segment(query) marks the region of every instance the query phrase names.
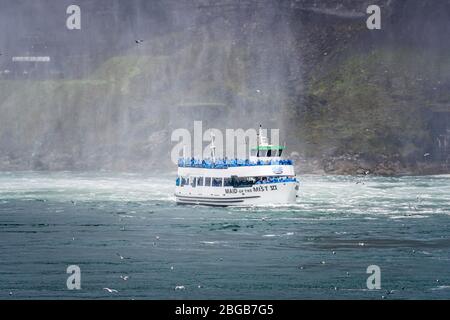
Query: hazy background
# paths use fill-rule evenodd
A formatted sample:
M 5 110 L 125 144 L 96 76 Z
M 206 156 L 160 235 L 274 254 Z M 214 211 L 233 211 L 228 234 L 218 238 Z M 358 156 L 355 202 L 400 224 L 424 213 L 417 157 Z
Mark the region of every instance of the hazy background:
M 20 0 L 12 1 L 0 0 L 0 170 L 100 170 L 136 171 L 174 168 L 170 160 L 171 130 L 182 127 L 192 130 L 194 120 L 203 120 L 205 128 L 250 128 L 261 124 L 270 128 L 280 128 L 281 140 L 287 143 L 304 172 L 357 173 L 367 169 L 380 174 L 449 172 L 450 128 L 450 1 L 387 0 L 383 1 L 243 0 L 150 0 Z M 382 6 L 382 30 L 371 31 L 366 28 L 366 8 L 370 3 Z M 68 30 L 66 9 L 71 3 L 81 6 L 81 30 Z M 13 62 L 13 56 L 50 56 L 49 63 Z

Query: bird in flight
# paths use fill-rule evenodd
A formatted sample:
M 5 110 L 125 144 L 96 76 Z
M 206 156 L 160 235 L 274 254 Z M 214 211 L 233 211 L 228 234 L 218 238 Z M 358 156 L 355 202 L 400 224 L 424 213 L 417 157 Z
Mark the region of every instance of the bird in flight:
M 120 253 L 116 253 L 116 254 L 122 261 L 124 258 Z

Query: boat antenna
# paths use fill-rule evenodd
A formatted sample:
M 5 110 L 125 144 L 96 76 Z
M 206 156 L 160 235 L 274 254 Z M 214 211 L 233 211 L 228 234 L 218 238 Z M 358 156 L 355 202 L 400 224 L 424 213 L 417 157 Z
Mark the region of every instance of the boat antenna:
M 211 142 L 210 147 L 211 151 L 211 155 L 213 163 L 215 163 L 215 151 L 216 147 L 214 141 L 215 143 L 215 136 L 213 132 L 211 132 Z
M 259 137 L 259 143 L 261 146 L 265 146 L 268 145 L 268 141 L 267 137 L 264 136 L 262 129 L 262 125 L 260 125 L 258 137 Z
M 260 123 L 260 125 L 257 135 L 257 151 L 256 149 L 257 153 L 256 152 L 257 156 L 258 158 L 259 156 L 259 151 L 260 137 L 262 125 Z

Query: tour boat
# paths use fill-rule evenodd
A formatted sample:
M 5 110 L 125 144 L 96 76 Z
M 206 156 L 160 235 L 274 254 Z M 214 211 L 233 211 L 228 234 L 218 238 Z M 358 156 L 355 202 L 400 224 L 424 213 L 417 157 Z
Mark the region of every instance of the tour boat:
M 296 177 L 292 160 L 282 158 L 282 154 L 285 149 L 285 146 L 272 145 L 267 142 L 267 138 L 263 136 L 261 126 L 257 138 L 257 146 L 251 150 L 250 159 L 216 159 L 215 154 L 214 136 L 212 136 L 210 148 L 211 152 L 211 159 L 180 158 L 178 162 L 178 176 L 176 180 L 175 195 L 177 204 L 219 206 L 245 206 L 295 203 L 299 187 L 299 183 Z

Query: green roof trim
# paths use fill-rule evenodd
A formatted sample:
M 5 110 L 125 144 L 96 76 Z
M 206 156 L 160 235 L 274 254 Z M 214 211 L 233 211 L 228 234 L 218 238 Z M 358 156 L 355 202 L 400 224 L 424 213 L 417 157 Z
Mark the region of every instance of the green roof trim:
M 259 150 L 283 150 L 286 148 L 283 146 L 259 146 L 255 148 L 252 148 L 252 151 Z

